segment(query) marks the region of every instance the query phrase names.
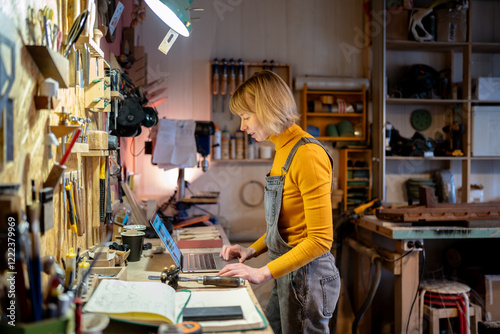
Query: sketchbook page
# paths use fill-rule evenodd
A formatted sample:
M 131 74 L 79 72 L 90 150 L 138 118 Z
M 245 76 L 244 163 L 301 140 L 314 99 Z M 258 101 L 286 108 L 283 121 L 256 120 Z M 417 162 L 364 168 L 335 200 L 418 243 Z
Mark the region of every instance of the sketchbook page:
M 232 330 L 257 329 L 266 327 L 264 321 L 250 297 L 246 288 L 236 288 L 238 289 L 218 290 L 216 291 L 192 290 L 190 299 L 186 307 L 204 307 L 227 306 L 234 306 L 238 305 L 242 308 L 244 319 L 208 321 L 199 321 L 200 325 L 203 327 L 203 331 Z
M 108 315 L 112 318 L 118 318 L 130 321 L 158 321 L 175 323 L 175 310 L 174 306 L 176 293 L 174 289 L 166 284 L 155 282 L 138 282 L 115 280 L 102 280 L 84 307 L 82 311 L 93 313 L 103 313 Z

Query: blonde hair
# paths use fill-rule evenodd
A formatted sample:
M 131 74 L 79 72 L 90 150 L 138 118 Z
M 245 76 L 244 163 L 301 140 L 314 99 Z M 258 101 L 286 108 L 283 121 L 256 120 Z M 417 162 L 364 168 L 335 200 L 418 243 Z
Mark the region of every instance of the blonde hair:
M 294 124 L 299 118 L 295 101 L 292 93 L 290 89 L 283 79 L 273 72 L 265 70 L 254 74 L 241 85 L 234 93 L 230 101 L 230 109 L 233 114 L 240 115 L 244 113 L 255 114 L 264 127 L 273 134 L 279 134 Z

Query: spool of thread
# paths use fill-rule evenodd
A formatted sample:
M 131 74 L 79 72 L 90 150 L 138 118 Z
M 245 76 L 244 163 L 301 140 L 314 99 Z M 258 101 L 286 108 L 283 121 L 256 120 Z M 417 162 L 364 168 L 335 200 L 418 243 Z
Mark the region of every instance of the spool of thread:
M 255 140 L 254 147 L 254 157 L 255 159 L 259 159 L 260 157 L 260 146 L 259 148 L 260 144 L 256 141 Z
M 260 145 L 260 158 L 263 159 L 271 159 L 272 155 L 272 149 L 271 147 L 266 145 L 262 145 L 261 147 Z
M 214 132 L 213 143 L 213 159 L 218 160 L 222 159 L 221 158 L 221 131 L 218 129 L 217 128 Z
M 230 139 L 230 135 L 228 130 L 224 130 L 222 131 L 221 140 L 221 159 L 223 160 L 227 160 L 230 158 L 229 151 Z
M 243 159 L 245 158 L 244 141 L 244 133 L 240 131 L 239 130 L 236 134 L 236 159 Z

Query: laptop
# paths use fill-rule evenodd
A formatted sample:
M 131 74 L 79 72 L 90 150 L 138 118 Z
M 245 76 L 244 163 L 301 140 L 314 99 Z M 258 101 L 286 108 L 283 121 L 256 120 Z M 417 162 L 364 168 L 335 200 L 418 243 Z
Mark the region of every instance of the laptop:
M 188 252 L 183 253 L 163 223 L 156 211 L 150 221 L 151 225 L 171 255 L 176 265 L 180 268 L 182 272 L 217 272 L 223 268 L 226 265 L 230 263 L 238 263 L 237 259 L 226 261 L 219 256 L 219 252 L 192 253 Z

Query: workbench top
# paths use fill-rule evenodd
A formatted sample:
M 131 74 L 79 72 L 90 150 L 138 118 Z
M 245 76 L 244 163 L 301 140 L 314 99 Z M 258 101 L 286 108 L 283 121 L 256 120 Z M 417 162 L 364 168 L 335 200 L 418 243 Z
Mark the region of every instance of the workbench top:
M 354 224 L 360 226 L 370 231 L 383 235 L 392 239 L 455 239 L 478 238 L 500 238 L 500 221 L 488 221 L 484 220 L 457 222 L 428 222 L 425 226 L 420 223 L 414 224 L 407 222 L 392 222 L 381 220 L 373 215 L 366 215 Z

